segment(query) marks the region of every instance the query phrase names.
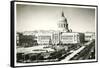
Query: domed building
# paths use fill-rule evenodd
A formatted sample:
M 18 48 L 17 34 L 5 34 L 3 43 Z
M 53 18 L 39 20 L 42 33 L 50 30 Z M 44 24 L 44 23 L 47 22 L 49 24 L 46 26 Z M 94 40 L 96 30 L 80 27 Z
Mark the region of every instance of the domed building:
M 61 17 L 58 24 L 58 27 L 61 32 L 72 32 L 72 30 L 69 30 L 68 26 L 68 22 L 65 16 L 64 17 L 64 12 L 62 11 Z

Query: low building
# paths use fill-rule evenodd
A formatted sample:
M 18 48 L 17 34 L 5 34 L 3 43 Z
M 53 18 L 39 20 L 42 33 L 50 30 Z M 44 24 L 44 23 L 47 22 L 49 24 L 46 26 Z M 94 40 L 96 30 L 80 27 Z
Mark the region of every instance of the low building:
M 51 38 L 52 34 L 50 33 L 38 33 L 37 38 L 37 43 L 40 44 L 50 44 L 51 42 Z
M 84 40 L 84 34 L 80 33 L 75 33 L 73 32 L 69 33 L 71 32 L 67 33 L 62 33 L 60 37 L 60 40 L 62 44 L 73 44 L 82 43 Z
M 90 41 L 94 39 L 95 39 L 95 33 L 93 32 L 86 32 L 85 35 L 85 41 Z
M 20 38 L 22 35 L 22 33 L 18 32 L 16 34 L 16 43 L 18 47 L 20 43 Z
M 19 34 L 17 32 L 16 37 L 16 43 L 18 46 L 19 42 Z

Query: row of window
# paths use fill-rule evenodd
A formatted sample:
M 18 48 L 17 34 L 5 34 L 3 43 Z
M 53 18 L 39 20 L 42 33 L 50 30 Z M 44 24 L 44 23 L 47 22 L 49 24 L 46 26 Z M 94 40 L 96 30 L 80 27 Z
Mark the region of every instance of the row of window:
M 51 36 L 40 36 L 39 35 L 38 40 L 50 40 L 51 38 Z M 73 39 L 73 35 L 68 35 L 70 36 L 61 36 L 61 39 L 68 40 L 72 40 Z M 52 40 L 59 40 L 59 36 L 56 35 L 52 37 Z M 75 37 L 76 37 L 76 36 L 75 35 Z

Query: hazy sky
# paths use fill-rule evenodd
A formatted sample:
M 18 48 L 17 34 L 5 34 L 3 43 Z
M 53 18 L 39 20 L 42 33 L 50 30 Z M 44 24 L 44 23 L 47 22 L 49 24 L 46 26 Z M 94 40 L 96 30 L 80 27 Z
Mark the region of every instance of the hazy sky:
M 57 24 L 59 23 L 59 18 L 60 20 L 61 16 L 62 9 L 64 13 L 66 18 L 67 18 L 68 24 L 69 24 L 69 28 L 73 29 L 72 30 L 72 31 L 77 32 L 83 32 L 90 31 L 94 32 L 95 30 L 95 9 L 91 8 L 79 8 L 73 7 L 75 8 L 71 7 L 62 7 L 54 6 L 56 7 L 50 6 L 45 6 L 33 5 L 17 4 L 16 10 L 17 12 L 15 13 L 17 13 L 16 17 L 17 15 L 16 19 L 17 17 L 16 22 L 17 20 L 16 26 L 16 30 L 19 32 L 26 31 L 41 30 L 58 30 L 58 28 Z

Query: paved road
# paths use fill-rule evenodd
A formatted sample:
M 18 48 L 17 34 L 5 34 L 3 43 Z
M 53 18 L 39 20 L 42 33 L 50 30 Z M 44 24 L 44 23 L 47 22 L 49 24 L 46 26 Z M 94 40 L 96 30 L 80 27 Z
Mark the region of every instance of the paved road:
M 91 41 L 85 44 L 77 50 L 72 53 L 65 58 L 66 59 L 59 61 L 61 62 L 65 62 L 65 63 L 70 60 L 77 60 L 86 59 L 88 56 L 91 50 L 92 48 L 93 50 L 94 45 L 94 41 Z M 92 44 L 93 44 L 93 45 L 92 46 Z

